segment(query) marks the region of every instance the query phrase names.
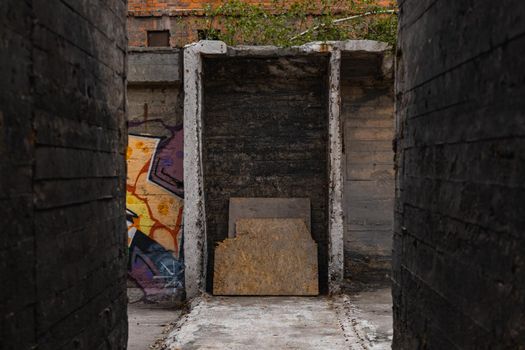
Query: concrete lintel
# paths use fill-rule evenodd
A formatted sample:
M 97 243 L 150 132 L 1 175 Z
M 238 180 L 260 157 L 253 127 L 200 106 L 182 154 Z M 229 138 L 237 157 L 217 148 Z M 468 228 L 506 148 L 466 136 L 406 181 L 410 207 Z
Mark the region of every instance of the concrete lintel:
M 391 46 L 387 43 L 370 40 L 348 40 L 344 41 L 320 41 L 307 43 L 301 46 L 285 47 L 280 47 L 268 45 L 262 46 L 251 46 L 247 45 L 231 46 L 227 46 L 227 56 L 259 56 L 261 57 L 298 56 L 318 53 L 321 54 L 325 53 L 328 54 L 335 50 L 352 52 L 353 51 L 360 51 L 374 53 L 380 53 L 391 50 Z
M 391 50 L 393 48 L 387 43 L 378 41 L 370 40 L 348 40 L 344 41 L 329 42 L 333 45 L 342 51 L 360 51 L 374 53 L 380 53 Z
M 185 285 L 187 296 L 191 298 L 196 296 L 204 290 L 206 267 L 206 236 L 205 213 L 202 171 L 202 122 L 201 118 L 202 110 L 202 54 L 224 54 L 226 50 L 226 44 L 216 41 L 202 41 L 184 47 L 184 90 L 185 94 L 184 103 L 184 172 L 185 202 L 183 215 L 184 219 L 184 250 L 185 272 Z

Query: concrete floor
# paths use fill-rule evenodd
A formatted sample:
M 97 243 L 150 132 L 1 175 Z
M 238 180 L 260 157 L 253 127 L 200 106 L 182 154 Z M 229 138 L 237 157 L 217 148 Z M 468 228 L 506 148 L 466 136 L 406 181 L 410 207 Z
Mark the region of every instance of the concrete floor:
M 358 293 L 350 296 L 344 295 L 332 298 L 322 297 L 311 298 L 305 297 L 205 297 L 194 300 L 190 312 L 180 319 L 164 344 L 165 349 L 325 349 L 329 350 L 350 349 L 389 349 L 392 337 L 391 300 L 389 288 L 380 290 Z
M 159 308 L 150 304 L 136 303 L 128 305 L 128 323 L 129 327 L 128 346 L 128 350 L 138 350 L 161 349 L 162 341 L 166 336 L 173 323 L 177 321 L 182 311 Z

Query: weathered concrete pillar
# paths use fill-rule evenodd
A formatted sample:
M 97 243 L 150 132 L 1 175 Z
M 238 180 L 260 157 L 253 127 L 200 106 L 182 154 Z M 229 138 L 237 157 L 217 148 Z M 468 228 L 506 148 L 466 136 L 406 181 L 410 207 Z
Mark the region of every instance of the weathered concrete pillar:
M 185 279 L 186 295 L 191 298 L 202 292 L 204 287 L 206 259 L 205 251 L 206 247 L 205 214 L 203 193 L 202 164 L 202 134 L 202 124 L 201 120 L 202 110 L 202 54 L 222 54 L 226 52 L 226 46 L 223 42 L 211 41 L 202 41 L 197 43 L 186 46 L 184 50 L 184 90 L 185 94 L 184 105 L 184 126 L 185 130 L 184 137 L 184 177 L 185 195 L 184 218 L 184 246 L 185 268 Z
M 337 48 L 332 50 L 330 55 L 328 85 L 329 83 L 328 102 L 329 162 L 329 189 L 328 193 L 329 207 L 329 224 L 328 228 L 329 234 L 329 266 L 328 270 L 329 288 L 331 293 L 338 293 L 344 276 L 344 236 L 343 183 L 343 134 L 341 118 L 341 88 L 340 84 L 341 58 L 341 51 Z

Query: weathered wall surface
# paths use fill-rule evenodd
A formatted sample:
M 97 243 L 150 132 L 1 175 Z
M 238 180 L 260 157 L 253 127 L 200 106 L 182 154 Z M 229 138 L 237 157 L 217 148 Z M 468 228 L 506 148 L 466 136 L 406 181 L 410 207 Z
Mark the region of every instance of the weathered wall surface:
M 178 12 L 185 12 L 199 10 L 203 10 L 206 5 L 219 5 L 224 2 L 220 0 L 212 0 L 214 1 L 206 0 L 129 0 L 128 5 L 129 11 L 137 13 L 159 15 L 170 13 L 175 14 Z M 275 6 L 274 1 L 270 0 L 243 0 L 242 2 L 271 8 Z M 378 3 L 385 6 L 389 5 L 390 1 L 388 0 L 379 0 Z
M 127 336 L 126 305 L 126 264 L 124 203 L 125 169 L 124 153 L 127 136 L 125 125 L 125 64 L 126 40 L 125 25 L 126 1 L 96 2 L 96 12 L 92 1 L 32 1 L 6 0 L 0 3 L 0 77 L 3 84 L 0 93 L 0 196 L 4 234 L 0 242 L 0 349 L 82 349 L 125 349 Z
M 182 95 L 180 85 L 179 50 L 150 50 L 142 52 L 131 51 L 129 55 L 128 100 L 129 126 L 129 143 L 127 153 L 127 162 L 128 166 L 126 206 L 128 219 L 129 275 L 143 291 L 145 299 L 158 301 L 163 300 L 179 301 L 184 295 L 184 279 L 182 249 L 183 163 Z
M 155 16 L 150 13 L 141 15 L 129 13 L 127 20 L 128 24 L 128 34 L 130 47 L 148 47 L 147 31 L 169 31 L 170 37 L 169 41 L 171 47 L 182 47 L 189 43 L 198 41 L 198 30 L 206 28 L 206 23 L 204 17 L 200 16 L 170 16 L 166 15 L 160 16 Z
M 465 348 L 474 349 L 521 349 L 525 343 L 525 206 L 525 141 L 525 69 L 525 2 L 518 0 L 506 2 L 504 6 L 495 6 L 493 1 L 416 1 L 400 1 L 400 30 L 396 89 L 397 103 L 397 201 L 395 217 L 394 270 L 394 349 L 418 348 L 439 349 Z
M 327 144 L 328 135 L 327 86 L 328 60 L 326 56 L 310 56 L 299 58 L 243 58 L 227 57 L 204 59 L 203 142 L 203 170 L 206 206 L 208 246 L 208 268 L 207 289 L 211 292 L 213 264 L 213 253 L 215 242 L 225 239 L 228 234 L 228 206 L 230 197 L 307 197 L 311 199 L 312 213 L 312 235 L 318 244 L 320 292 L 327 292 L 327 187 L 328 183 Z
M 188 44 L 199 40 L 198 33 L 199 30 L 205 30 L 209 28 L 209 24 L 204 16 L 204 8 L 208 5 L 218 6 L 224 2 L 221 0 L 207 1 L 203 0 L 189 0 L 185 1 L 175 0 L 130 0 L 128 3 L 128 29 L 129 45 L 133 47 L 143 47 L 147 46 L 147 31 L 151 31 L 166 30 L 170 32 L 170 46 L 175 47 L 182 47 Z M 271 0 L 244 0 L 242 2 L 254 5 L 260 5 L 267 8 L 275 8 L 275 3 Z M 392 0 L 377 0 L 379 6 L 391 7 Z
M 180 50 L 168 48 L 134 48 L 129 50 L 128 61 L 128 84 L 134 86 L 147 85 L 160 87 L 165 86 L 170 87 L 180 85 L 181 77 L 181 55 Z M 172 106 L 175 104 L 171 103 L 168 105 Z
M 341 66 L 341 85 L 342 119 L 344 123 L 345 181 L 345 215 L 346 221 L 345 244 L 345 275 L 354 286 L 359 282 L 367 283 L 385 281 L 389 279 L 391 263 L 393 210 L 394 192 L 394 155 L 392 147 L 392 141 L 394 137 L 394 113 L 393 79 L 392 70 L 385 69 L 393 62 L 391 57 L 383 58 L 384 54 L 377 54 L 356 52 L 343 55 Z

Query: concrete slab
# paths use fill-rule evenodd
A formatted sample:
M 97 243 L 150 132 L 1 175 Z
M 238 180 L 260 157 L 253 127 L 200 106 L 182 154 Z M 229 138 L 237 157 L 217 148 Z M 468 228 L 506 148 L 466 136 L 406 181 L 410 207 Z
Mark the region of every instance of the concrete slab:
M 230 198 L 229 209 L 229 218 L 228 237 L 235 237 L 235 224 L 239 219 L 256 218 L 300 218 L 304 220 L 309 231 L 311 231 L 311 207 L 309 198 Z
M 155 308 L 154 305 L 141 303 L 128 304 L 128 325 L 129 329 L 128 338 L 128 350 L 147 350 L 152 349 L 154 344 L 165 337 L 170 325 L 174 323 L 179 317 L 182 311 L 159 308 Z
M 389 290 L 376 294 L 369 294 L 353 298 L 345 295 L 332 298 L 314 297 L 205 297 L 195 300 L 190 312 L 181 318 L 164 344 L 166 349 L 255 349 L 259 350 L 270 349 L 325 349 L 330 350 L 349 349 L 354 350 L 373 349 L 377 350 L 390 349 L 392 332 L 391 323 L 391 302 Z
M 347 318 L 353 325 L 354 331 L 367 347 L 364 349 L 389 349 L 393 338 L 392 299 L 390 287 L 381 289 L 364 291 L 346 296 L 342 299 Z

